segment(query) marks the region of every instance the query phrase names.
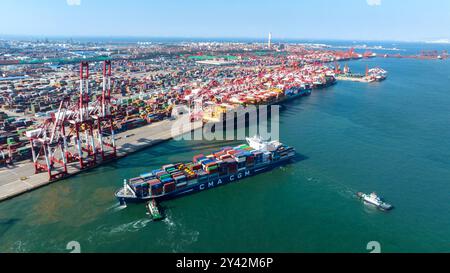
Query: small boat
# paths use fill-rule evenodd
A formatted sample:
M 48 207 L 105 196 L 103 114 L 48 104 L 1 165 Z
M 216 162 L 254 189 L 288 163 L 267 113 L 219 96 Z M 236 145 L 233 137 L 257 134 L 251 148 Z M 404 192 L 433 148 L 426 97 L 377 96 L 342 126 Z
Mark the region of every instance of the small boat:
M 374 192 L 368 195 L 358 191 L 357 196 L 365 202 L 371 204 L 375 206 L 381 210 L 386 211 L 390 210 L 394 207 L 392 205 L 385 202 L 375 193 Z
M 152 199 L 147 205 L 147 209 L 149 213 L 152 218 L 152 220 L 156 221 L 161 220 L 164 218 L 160 212 L 157 202 L 156 203 L 155 199 Z

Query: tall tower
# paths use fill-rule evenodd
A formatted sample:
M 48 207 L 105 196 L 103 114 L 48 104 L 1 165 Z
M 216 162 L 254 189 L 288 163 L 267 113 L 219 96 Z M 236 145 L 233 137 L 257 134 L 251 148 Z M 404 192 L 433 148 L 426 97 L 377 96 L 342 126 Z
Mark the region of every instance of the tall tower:
M 268 43 L 268 48 L 271 49 L 272 45 L 272 34 L 273 33 L 269 32 Z

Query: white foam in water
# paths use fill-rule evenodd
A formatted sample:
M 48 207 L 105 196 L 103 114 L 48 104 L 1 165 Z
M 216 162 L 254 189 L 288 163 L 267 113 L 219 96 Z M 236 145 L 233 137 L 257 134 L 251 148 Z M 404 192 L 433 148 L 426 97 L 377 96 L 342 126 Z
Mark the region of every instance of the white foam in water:
M 25 253 L 27 252 L 26 247 L 26 243 L 23 242 L 19 240 L 14 243 L 14 248 L 15 252 L 21 253 Z
M 165 223 L 170 227 L 174 227 L 175 226 L 175 222 L 167 215 L 165 219 L 162 221 Z
M 186 247 L 196 242 L 199 238 L 200 232 L 195 230 L 186 230 L 183 225 L 179 222 L 174 222 L 168 214 L 167 216 L 163 221 L 167 226 L 168 232 L 167 237 L 163 239 L 159 239 L 158 242 L 161 245 L 169 247 L 173 253 L 184 252 Z
M 139 230 L 146 227 L 148 223 L 152 221 L 151 219 L 142 219 L 140 220 L 139 220 L 133 224 L 133 228 L 136 228 L 134 229 Z
M 337 191 L 340 196 L 347 199 L 348 197 L 348 199 L 352 199 L 356 197 L 356 193 L 353 191 L 349 189 L 340 189 Z
M 320 179 L 318 178 L 313 177 L 310 177 L 306 178 L 307 182 L 312 183 L 316 183 L 316 184 L 320 182 Z
M 121 205 L 114 210 L 119 211 L 127 208 L 127 207 L 126 203 L 125 205 Z
M 120 225 L 111 229 L 110 233 L 132 232 L 136 232 L 146 227 L 152 220 L 147 218 L 143 218 L 145 219 L 140 219 L 132 222 Z
M 127 208 L 127 207 L 126 203 L 125 205 L 121 205 L 118 203 L 115 204 L 107 209 L 107 211 L 111 211 L 115 212 L 120 211 Z

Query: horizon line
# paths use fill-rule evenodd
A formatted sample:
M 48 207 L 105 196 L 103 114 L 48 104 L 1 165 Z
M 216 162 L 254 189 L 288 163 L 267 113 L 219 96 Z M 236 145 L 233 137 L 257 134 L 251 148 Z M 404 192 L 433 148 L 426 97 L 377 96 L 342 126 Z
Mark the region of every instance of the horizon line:
M 251 40 L 259 40 L 264 41 L 268 39 L 265 37 L 251 37 L 239 36 L 235 37 L 227 36 L 209 36 L 204 37 L 198 36 L 194 37 L 180 36 L 161 36 L 129 35 L 55 35 L 33 34 L 0 34 L 0 38 L 14 37 L 17 38 L 29 38 L 52 39 L 58 38 L 59 39 L 92 38 L 99 38 L 106 39 L 104 38 L 115 39 L 125 38 L 138 39 L 185 39 L 189 40 L 196 39 L 215 39 L 240 40 L 244 39 Z M 406 40 L 384 39 L 363 39 L 341 38 L 297 38 L 289 37 L 287 38 L 272 38 L 272 41 L 308 41 L 306 40 L 315 41 L 343 41 L 366 42 L 394 42 L 415 43 L 413 42 L 422 43 L 433 42 L 443 40 L 449 40 L 445 38 L 438 38 L 426 40 Z

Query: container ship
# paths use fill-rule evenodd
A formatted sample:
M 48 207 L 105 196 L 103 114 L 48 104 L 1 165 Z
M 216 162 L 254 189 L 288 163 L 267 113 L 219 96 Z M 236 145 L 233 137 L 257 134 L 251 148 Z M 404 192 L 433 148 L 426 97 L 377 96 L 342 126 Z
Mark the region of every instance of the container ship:
M 291 99 L 298 97 L 308 96 L 311 95 L 312 91 L 312 87 L 309 85 L 304 84 L 299 86 L 294 86 L 287 89 L 284 93 L 288 100 Z
M 308 96 L 312 94 L 313 84 L 303 83 L 301 84 L 296 84 L 281 86 L 246 96 L 237 96 L 230 99 L 227 103 L 223 103 L 203 112 L 202 119 L 207 122 L 214 122 L 227 121 L 235 118 L 235 110 L 238 105 L 242 106 L 253 105 L 257 106 L 260 105 L 264 105 L 269 106 L 286 102 L 302 97 Z M 231 116 L 226 114 L 231 113 Z
M 388 74 L 388 72 L 383 69 L 379 68 L 374 68 L 369 70 L 368 71 L 369 77 L 373 79 L 373 81 L 375 81 L 379 82 L 383 81 L 387 78 Z
M 129 203 L 136 203 L 153 200 L 162 201 L 177 198 L 189 194 L 202 191 L 241 180 L 245 178 L 259 174 L 288 163 L 294 158 L 296 153 L 294 148 L 281 143 L 278 141 L 265 141 L 259 136 L 245 139 L 249 143 L 234 147 L 224 147 L 212 154 L 206 156 L 202 154 L 193 157 L 193 161 L 188 163 L 181 163 L 165 165 L 161 168 L 124 181 L 124 186 L 114 193 L 116 197 L 122 205 Z
M 313 88 L 316 89 L 323 89 L 331 86 L 336 84 L 337 82 L 335 76 L 331 75 L 327 75 L 322 79 L 318 80 L 314 82 L 313 83 Z

